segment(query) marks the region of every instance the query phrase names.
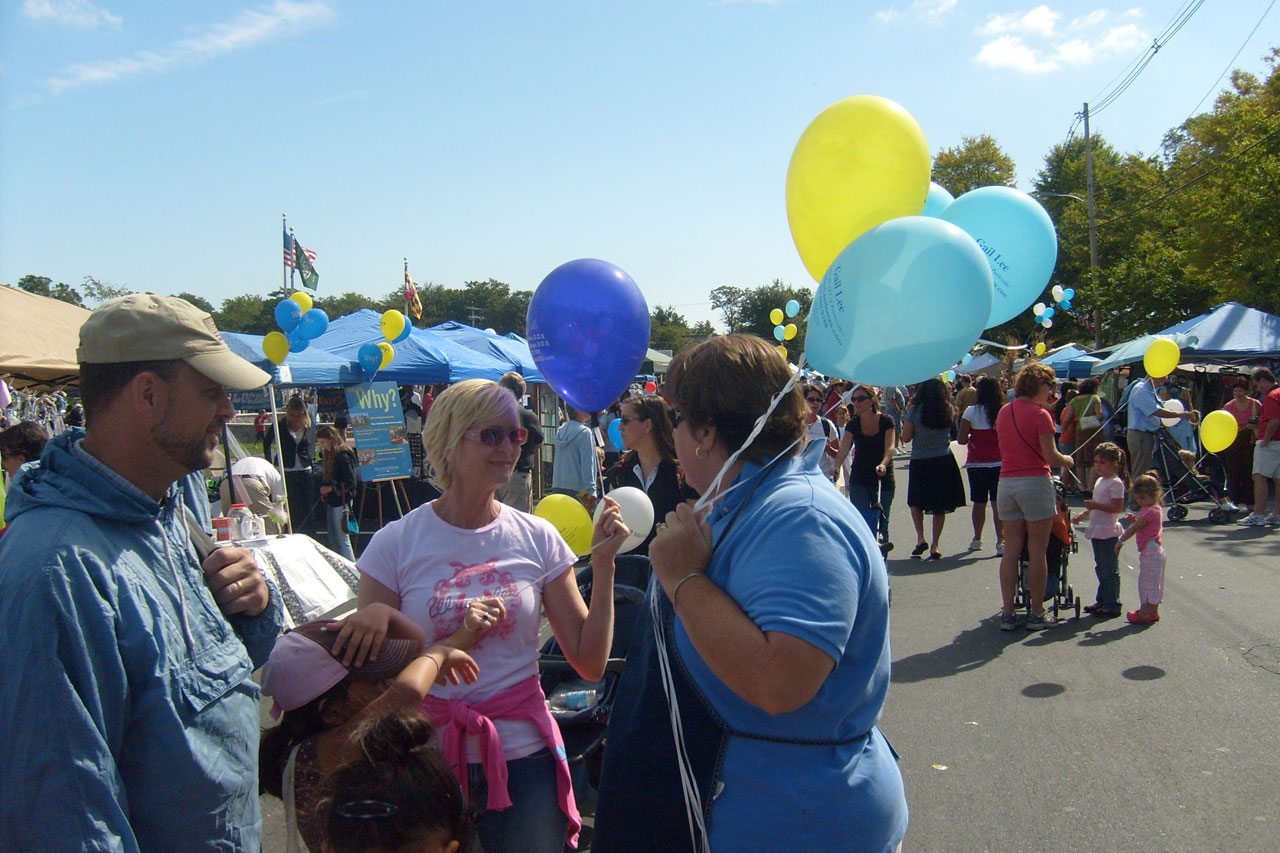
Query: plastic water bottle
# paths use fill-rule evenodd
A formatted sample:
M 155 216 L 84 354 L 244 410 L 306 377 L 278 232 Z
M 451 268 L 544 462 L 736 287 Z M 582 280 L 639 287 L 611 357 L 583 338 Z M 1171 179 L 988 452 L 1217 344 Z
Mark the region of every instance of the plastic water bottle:
M 237 542 L 252 538 L 253 528 L 252 515 L 243 503 L 231 504 L 228 516 L 231 520 L 231 538 Z
M 570 710 L 582 710 L 588 707 L 592 702 L 595 697 L 596 690 L 579 690 L 565 693 L 563 699 L 565 707 Z

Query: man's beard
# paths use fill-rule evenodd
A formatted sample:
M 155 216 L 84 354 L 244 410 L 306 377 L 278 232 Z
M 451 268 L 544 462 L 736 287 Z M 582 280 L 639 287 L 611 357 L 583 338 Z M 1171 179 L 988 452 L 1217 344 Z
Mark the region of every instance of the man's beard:
M 152 427 L 151 436 L 162 453 L 188 473 L 204 470 L 212 464 L 213 451 L 207 447 L 207 433 L 202 431 L 197 438 L 183 435 L 168 427 L 169 420 L 167 416 L 162 422 Z

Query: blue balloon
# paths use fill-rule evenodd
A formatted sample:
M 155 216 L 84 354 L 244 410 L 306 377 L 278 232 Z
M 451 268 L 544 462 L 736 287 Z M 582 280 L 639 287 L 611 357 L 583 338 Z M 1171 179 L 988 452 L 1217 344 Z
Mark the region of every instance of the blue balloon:
M 359 348 L 358 355 L 358 361 L 365 374 L 370 376 L 377 372 L 381 365 L 383 357 L 383 352 L 377 343 L 366 343 Z
M 321 335 L 328 329 L 329 319 L 325 311 L 319 308 L 311 308 L 303 314 L 297 330 L 300 334 L 308 340 L 313 340 Z
M 1060 308 L 1067 311 L 1071 311 L 1071 303 L 1069 299 L 1064 299 L 1059 305 Z
M 785 327 L 782 325 L 776 325 L 773 330 L 774 336 L 779 342 L 783 342 L 785 339 Z
M 275 308 L 274 316 L 278 326 L 286 334 L 294 331 L 301 321 L 303 314 L 301 307 L 296 301 L 287 298 L 280 301 Z
M 617 266 L 599 259 L 577 259 L 561 265 L 548 274 L 535 291 L 527 312 L 527 331 L 530 349 L 536 364 L 555 392 L 581 411 L 599 412 L 615 402 L 632 382 L 647 354 L 650 331 L 650 315 L 645 299 L 633 279 Z
M 821 282 L 808 315 L 806 353 L 810 365 L 819 372 L 873 385 L 908 385 L 934 377 L 957 362 L 975 343 L 990 316 L 993 295 L 991 269 L 985 256 L 974 240 L 954 225 L 937 218 L 914 216 L 890 220 L 865 232 L 837 256 Z
M 965 353 L 961 359 L 961 363 L 966 365 L 970 363 L 973 357 L 971 353 Z
M 971 236 L 988 259 L 992 271 L 994 293 L 991 313 L 985 327 L 993 327 L 1018 315 L 1036 300 L 1048 282 L 1056 263 L 1057 237 L 1052 221 L 1042 206 L 1027 194 L 1008 187 L 988 186 L 965 193 L 944 210 L 940 218 L 958 226 Z
M 955 199 L 951 193 L 943 187 L 935 182 L 931 182 L 921 216 L 938 217 Z
M 616 418 L 609 423 L 607 430 L 610 441 L 613 445 L 620 450 L 625 450 L 627 449 L 622 439 L 621 432 L 621 420 Z
M 1064 291 L 1064 301 L 1068 302 L 1073 299 L 1076 294 L 1073 288 L 1065 288 Z
M 406 315 L 406 321 L 402 330 L 390 343 L 395 344 L 402 342 L 412 334 L 414 328 L 411 322 Z
M 1051 319 L 1055 313 L 1055 309 L 1051 307 L 1047 307 L 1044 311 L 1041 316 L 1042 320 L 1045 319 Z
M 295 353 L 305 351 L 308 347 L 310 343 L 310 339 L 304 336 L 302 330 L 299 326 L 285 336 L 290 344 L 290 352 Z
M 790 318 L 794 318 L 800 310 L 800 303 L 794 299 L 786 301 L 784 308 L 786 317 Z

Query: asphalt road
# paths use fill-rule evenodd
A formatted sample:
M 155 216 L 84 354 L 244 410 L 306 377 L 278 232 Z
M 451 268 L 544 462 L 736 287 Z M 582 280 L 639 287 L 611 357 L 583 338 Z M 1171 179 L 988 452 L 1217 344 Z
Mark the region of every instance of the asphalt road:
M 1280 531 L 1208 523 L 1206 504 L 1191 504 L 1187 522 L 1166 524 L 1164 538 L 1168 561 L 1160 623 L 1142 627 L 1084 616 L 1043 632 L 1000 632 L 995 625 L 1001 598 L 989 521 L 984 551 L 965 552 L 972 533 L 968 507 L 947 518 L 939 561 L 910 560 L 914 534 L 906 504 L 906 459 L 898 460 L 898 499 L 891 511 L 893 681 L 881 726 L 899 753 L 912 815 L 903 851 L 1280 851 Z M 1081 538 L 1081 551 L 1070 559 L 1069 580 L 1089 604 L 1096 588 L 1090 545 Z M 265 851 L 284 850 L 279 802 L 264 796 Z M 1136 608 L 1136 552 L 1130 543 L 1121 559 L 1123 602 Z

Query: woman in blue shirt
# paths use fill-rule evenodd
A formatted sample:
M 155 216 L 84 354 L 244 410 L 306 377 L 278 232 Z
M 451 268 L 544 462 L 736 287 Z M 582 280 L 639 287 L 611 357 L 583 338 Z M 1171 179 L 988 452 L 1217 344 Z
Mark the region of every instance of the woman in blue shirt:
M 754 424 L 789 378 L 789 368 L 772 347 L 756 337 L 729 334 L 678 353 L 665 384 L 674 408 L 676 450 L 690 486 L 721 499 L 705 517 L 683 504 L 668 516 L 649 549 L 656 581 L 649 589 L 650 605 L 637 627 L 611 716 L 597 809 L 594 851 L 617 851 L 714 849 L 739 851 L 795 849 L 892 851 L 906 834 L 907 808 L 894 753 L 877 728 L 889 682 L 887 575 L 875 538 L 858 512 L 820 472 L 817 455 L 800 451 L 806 411 L 798 390 L 788 393 L 748 443 Z M 671 680 L 665 688 L 658 635 L 669 659 Z M 672 697 L 678 703 L 679 737 L 667 711 Z M 722 484 L 712 489 L 717 473 L 729 463 Z M 688 758 L 682 774 L 677 748 Z

